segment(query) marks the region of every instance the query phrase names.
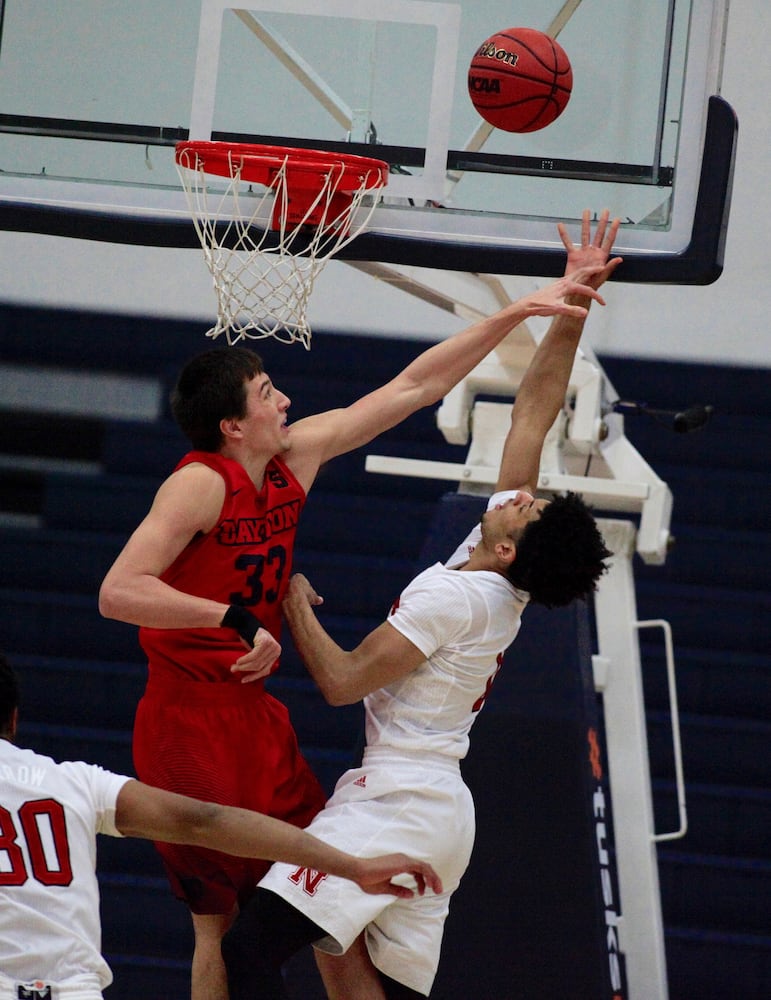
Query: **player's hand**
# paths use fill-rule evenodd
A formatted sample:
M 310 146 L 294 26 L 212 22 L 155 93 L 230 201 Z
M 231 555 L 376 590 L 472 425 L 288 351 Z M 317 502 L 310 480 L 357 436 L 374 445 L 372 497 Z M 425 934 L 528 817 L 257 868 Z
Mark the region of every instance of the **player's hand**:
M 317 593 L 308 580 L 303 574 L 297 573 L 292 576 L 282 605 L 285 609 L 289 605 L 300 603 L 306 603 L 313 607 L 323 604 L 323 598 Z
M 574 245 L 564 224 L 558 223 L 558 231 L 567 253 L 565 276 L 582 281 L 596 289 L 604 283 L 622 261 L 622 257 L 609 258 L 620 224 L 620 219 L 614 218 L 611 222 L 608 209 L 603 210 L 598 219 L 594 235 L 592 237 L 590 212 L 587 208 L 582 214 L 581 235 L 581 245 Z M 585 272 L 587 268 L 597 268 L 590 273 Z
M 567 299 L 578 297 L 588 298 L 596 301 L 601 305 L 605 305 L 605 301 L 593 285 L 600 282 L 600 275 L 605 269 L 602 264 L 582 266 L 555 282 L 518 300 L 516 305 L 520 310 L 524 308 L 528 316 L 547 316 L 564 315 L 585 318 L 589 310 L 585 307 Z
M 426 888 L 437 894 L 442 892 L 442 883 L 438 875 L 430 864 L 410 858 L 404 854 L 398 853 L 367 859 L 360 858 L 356 860 L 357 872 L 352 877 L 364 892 L 371 894 L 388 894 L 403 898 L 412 898 L 416 891 L 420 896 L 425 893 Z M 391 881 L 395 877 L 404 874 L 412 876 L 416 884 L 415 889 Z
M 259 628 L 255 635 L 253 648 L 238 659 L 230 668 L 232 673 L 242 674 L 241 683 L 249 683 L 268 676 L 276 667 L 281 653 L 281 645 L 266 628 Z

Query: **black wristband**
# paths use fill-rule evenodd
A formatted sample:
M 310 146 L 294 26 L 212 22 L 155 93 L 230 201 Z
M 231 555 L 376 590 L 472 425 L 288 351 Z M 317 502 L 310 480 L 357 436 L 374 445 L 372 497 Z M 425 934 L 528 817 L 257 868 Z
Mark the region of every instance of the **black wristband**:
M 231 604 L 221 622 L 221 626 L 234 629 L 244 641 L 253 646 L 257 631 L 264 626 L 258 618 L 242 606 Z

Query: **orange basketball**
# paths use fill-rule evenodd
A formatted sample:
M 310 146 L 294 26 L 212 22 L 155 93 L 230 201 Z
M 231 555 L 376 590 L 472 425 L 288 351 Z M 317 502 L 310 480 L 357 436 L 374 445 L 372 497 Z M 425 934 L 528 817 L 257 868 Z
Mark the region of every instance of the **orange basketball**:
M 572 70 L 569 59 L 560 45 L 547 35 L 534 29 L 514 27 L 502 30 L 489 38 L 478 48 L 471 61 L 468 76 L 468 87 L 471 100 L 480 115 L 498 129 L 519 133 L 535 131 L 548 126 L 563 112 L 570 98 L 572 87 Z

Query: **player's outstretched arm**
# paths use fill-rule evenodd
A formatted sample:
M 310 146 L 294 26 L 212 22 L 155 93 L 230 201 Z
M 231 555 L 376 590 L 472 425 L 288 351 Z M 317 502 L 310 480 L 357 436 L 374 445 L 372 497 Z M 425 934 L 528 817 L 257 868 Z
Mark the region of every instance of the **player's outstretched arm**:
M 367 892 L 407 897 L 414 895 L 411 889 L 390 882 L 396 875 L 407 873 L 415 879 L 420 895 L 428 888 L 441 893 L 441 882 L 431 865 L 402 854 L 394 854 L 368 859 L 354 857 L 327 844 L 291 824 L 248 810 L 200 801 L 130 780 L 122 788 L 118 797 L 115 823 L 123 835 L 211 848 L 238 856 L 285 862 L 350 879 Z
M 538 346 L 518 389 L 512 412 L 511 426 L 504 445 L 496 490 L 524 489 L 533 494 L 537 486 L 541 455 L 545 439 L 564 403 L 576 352 L 592 300 L 581 291 L 568 295 L 567 302 L 585 309 L 583 315 L 563 314 L 555 316 L 545 336 Z M 558 229 L 567 253 L 566 277 L 580 277 L 596 288 L 606 281 L 623 260 L 619 257 L 609 259 L 619 225 L 619 219 L 610 220 L 608 210 L 602 211 L 593 235 L 590 214 L 587 209 L 582 216 L 580 245 L 573 244 L 565 225 L 559 224 Z
M 591 283 L 602 267 L 592 265 L 572 270 L 570 274 L 509 304 L 494 315 L 478 321 L 463 331 L 427 349 L 390 382 L 361 398 L 348 407 L 329 411 L 298 421 L 292 428 L 292 448 L 286 457 L 290 467 L 306 489 L 310 486 L 320 465 L 336 456 L 366 444 L 379 434 L 399 423 L 417 410 L 440 400 L 518 325 L 529 317 L 561 315 L 584 319 L 587 306 L 570 301 L 575 296 L 605 304 Z

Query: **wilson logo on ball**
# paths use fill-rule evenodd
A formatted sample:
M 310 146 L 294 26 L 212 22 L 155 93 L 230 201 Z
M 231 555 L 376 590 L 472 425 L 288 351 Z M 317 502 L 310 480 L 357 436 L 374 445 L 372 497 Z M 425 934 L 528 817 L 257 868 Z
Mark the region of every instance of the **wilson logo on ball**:
M 475 58 L 488 58 L 504 62 L 513 66 L 518 62 L 519 56 L 517 53 L 501 48 L 496 49 L 495 45 L 485 42 L 477 52 Z

